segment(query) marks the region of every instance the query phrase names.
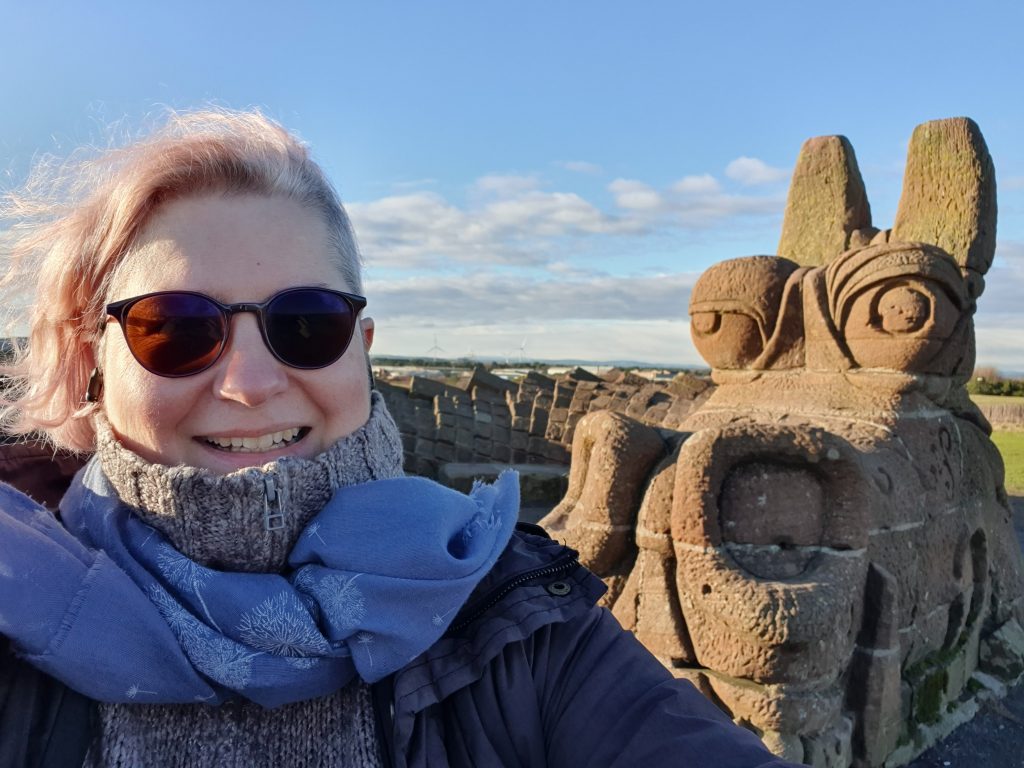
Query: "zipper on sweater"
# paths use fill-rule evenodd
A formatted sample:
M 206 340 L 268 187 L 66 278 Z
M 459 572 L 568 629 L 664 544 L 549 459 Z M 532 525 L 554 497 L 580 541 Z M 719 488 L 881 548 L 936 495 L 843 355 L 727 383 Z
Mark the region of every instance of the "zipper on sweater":
M 516 588 L 534 579 L 552 576 L 576 569 L 579 565 L 577 553 L 573 552 L 564 556 L 547 566 L 529 571 L 512 578 L 493 590 L 486 598 L 477 604 L 469 614 L 456 624 L 454 624 L 446 631 L 446 635 L 460 631 L 484 614 Z
M 269 474 L 264 476 L 264 526 L 267 533 L 285 528 L 286 514 L 281 497 L 276 488 L 273 477 Z

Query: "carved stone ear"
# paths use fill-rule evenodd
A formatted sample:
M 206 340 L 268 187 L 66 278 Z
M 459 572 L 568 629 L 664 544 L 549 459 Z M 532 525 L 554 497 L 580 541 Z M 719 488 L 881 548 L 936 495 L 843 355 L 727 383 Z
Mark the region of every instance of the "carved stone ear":
M 870 206 L 852 146 L 844 136 L 824 136 L 808 139 L 801 149 L 789 190 L 778 254 L 803 266 L 817 266 L 826 264 L 850 247 L 866 244 L 876 232 L 871 226 Z
M 979 281 L 991 265 L 995 249 L 996 221 L 996 190 L 993 164 L 980 130 L 972 119 L 960 117 L 922 123 L 914 131 L 908 152 L 903 189 L 891 237 L 893 241 L 930 243 L 949 253 L 966 273 L 970 283 L 972 277 Z M 980 293 L 980 288 L 970 291 L 974 297 Z

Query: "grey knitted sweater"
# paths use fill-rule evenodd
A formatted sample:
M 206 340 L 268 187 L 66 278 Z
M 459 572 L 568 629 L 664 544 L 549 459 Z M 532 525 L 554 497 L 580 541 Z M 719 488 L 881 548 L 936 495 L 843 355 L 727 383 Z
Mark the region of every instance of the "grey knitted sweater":
M 144 521 L 164 534 L 182 553 L 207 566 L 227 570 L 280 572 L 298 535 L 339 487 L 402 475 L 402 448 L 399 433 L 379 394 L 374 391 L 370 417 L 366 425 L 311 460 L 289 459 L 223 476 L 192 467 L 170 467 L 148 463 L 119 444 L 106 424 L 98 424 L 98 452 L 105 473 L 119 495 Z M 369 687 L 358 680 L 332 695 L 268 710 L 240 699 L 217 707 L 201 705 L 100 704 L 101 728 L 85 764 L 92 766 L 353 766 L 378 768 L 380 762 Z M 270 477 L 276 489 L 279 505 L 268 509 L 265 482 Z M 267 525 L 268 512 L 276 517 Z

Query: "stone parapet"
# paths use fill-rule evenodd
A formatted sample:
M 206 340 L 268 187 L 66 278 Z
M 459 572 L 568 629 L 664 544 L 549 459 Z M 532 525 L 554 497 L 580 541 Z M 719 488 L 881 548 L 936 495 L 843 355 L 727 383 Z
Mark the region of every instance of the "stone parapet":
M 455 385 L 415 375 L 403 385 L 380 380 L 377 384 L 403 436 L 406 471 L 440 479 L 440 471 L 447 462 L 474 463 L 569 464 L 576 426 L 585 415 L 605 410 L 623 413 L 651 427 L 674 429 L 709 396 L 714 387 L 708 379 L 684 373 L 669 381 L 654 382 L 634 374 L 614 369 L 599 377 L 579 367 L 554 378 L 532 371 L 516 383 L 502 379 L 479 366 Z

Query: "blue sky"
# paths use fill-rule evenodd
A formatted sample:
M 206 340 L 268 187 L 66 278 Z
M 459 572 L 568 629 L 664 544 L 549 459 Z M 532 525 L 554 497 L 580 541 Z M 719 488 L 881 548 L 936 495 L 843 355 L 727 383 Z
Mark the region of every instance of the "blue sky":
M 6 3 L 0 58 L 0 160 L 11 185 L 22 181 L 34 157 L 108 141 L 111 122 L 129 133 L 165 107 L 258 107 L 301 134 L 334 179 L 352 215 L 365 257 L 370 309 L 378 323 L 377 353 L 424 354 L 437 342 L 448 354 L 578 358 L 701 364 L 689 340 L 686 312 L 690 286 L 703 269 L 722 258 L 775 251 L 789 174 L 803 139 L 832 132 L 847 135 L 856 149 L 878 227 L 890 226 L 900 190 L 906 144 L 916 123 L 965 114 L 979 122 L 996 162 L 1000 209 L 998 254 L 977 315 L 979 362 L 1024 372 L 1024 102 L 1024 6 L 1016 3 L 863 3 L 827 8 L 824 3 L 534 2 L 435 2 L 156 3 Z

